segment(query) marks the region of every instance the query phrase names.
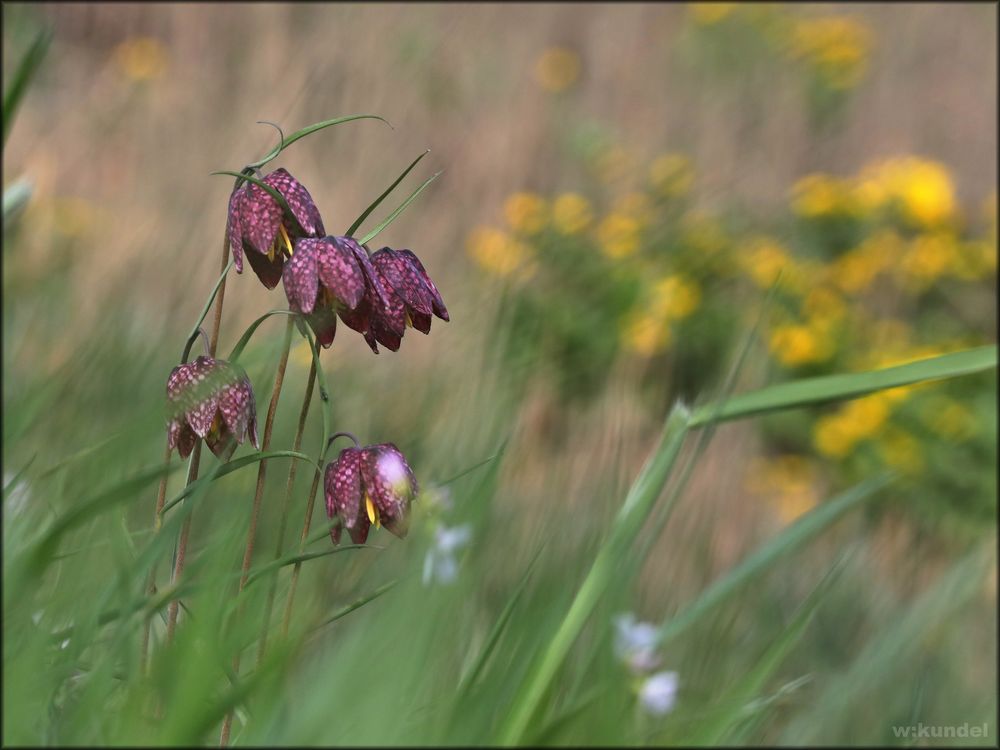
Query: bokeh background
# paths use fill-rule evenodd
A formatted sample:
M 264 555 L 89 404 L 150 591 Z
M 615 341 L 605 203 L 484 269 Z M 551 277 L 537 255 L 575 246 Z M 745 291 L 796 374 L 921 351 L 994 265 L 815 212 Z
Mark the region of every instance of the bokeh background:
M 161 460 L 163 384 L 217 276 L 230 179 L 209 172 L 239 169 L 274 145 L 273 120 L 287 132 L 340 114 L 375 113 L 393 125 L 365 119 L 321 131 L 295 144 L 276 161 L 308 186 L 330 231 L 340 233 L 425 148 L 431 153 L 369 222 L 377 221 L 432 172 L 445 171 L 375 242 L 418 252 L 448 304 L 452 320 L 377 357 L 345 326 L 324 358 L 335 428 L 400 445 L 425 489 L 413 533 L 404 543 L 379 533 L 379 555 L 333 555 L 303 568 L 302 619 L 315 618 L 410 570 L 410 582 L 312 638 L 285 667 L 295 690 L 348 704 L 350 720 L 330 723 L 319 698 L 292 702 L 286 686 L 234 733 L 244 743 L 487 741 L 489 718 L 421 719 L 486 637 L 539 545 L 545 544 L 516 632 L 500 649 L 489 686 L 501 706 L 536 654 L 541 633 L 561 616 L 675 399 L 697 404 L 715 396 L 759 317 L 736 391 L 801 377 L 876 368 L 996 341 L 997 8 L 989 4 L 354 5 L 64 4 L 4 5 L 3 69 L 12 70 L 40 29 L 51 28 L 52 44 L 20 107 L 4 149 L 3 186 L 30 186 L 30 197 L 4 225 L 4 542 L 72 509 L 75 500 Z M 899 477 L 883 496 L 744 591 L 739 601 L 662 656 L 681 681 L 679 699 L 663 717 L 631 710 L 635 685 L 596 636 L 573 652 L 564 687 L 570 696 L 592 681 L 618 699 L 549 727 L 546 742 L 686 742 L 840 555 L 847 561 L 811 627 L 769 682 L 759 720 L 729 738 L 752 742 L 895 742 L 893 724 L 983 724 L 996 738 L 996 563 L 960 595 L 939 585 L 968 554 L 996 544 L 996 375 L 990 373 L 722 426 L 699 457 L 678 506 L 637 575 L 607 608 L 660 622 L 757 547 L 834 494 L 886 468 Z M 212 734 L 159 733 L 126 698 L 100 722 L 86 712 L 115 692 L 85 670 L 93 644 L 72 643 L 54 656 L 44 649 L 5 663 L 5 676 L 34 674 L 33 689 L 3 700 L 20 715 L 5 741 L 212 741 Z M 129 552 L 122 536 L 149 533 L 154 495 L 154 488 L 73 535 L 71 556 L 31 595 L 36 627 L 64 629 L 80 598 L 98 600 Z M 193 547 L 203 559 L 236 571 L 256 472 L 229 475 L 195 518 Z M 252 319 L 287 302 L 246 273 L 228 278 L 220 351 L 228 351 Z M 296 340 L 271 445 L 290 446 L 310 360 L 307 345 Z M 280 343 L 281 318 L 264 324 L 244 358 L 263 414 Z M 285 462 L 270 467 L 259 546 L 265 559 L 276 545 Z M 290 526 L 297 533 L 312 471 L 300 470 Z M 317 454 L 321 420 L 313 413 L 303 449 Z M 121 636 L 138 653 L 138 628 Z

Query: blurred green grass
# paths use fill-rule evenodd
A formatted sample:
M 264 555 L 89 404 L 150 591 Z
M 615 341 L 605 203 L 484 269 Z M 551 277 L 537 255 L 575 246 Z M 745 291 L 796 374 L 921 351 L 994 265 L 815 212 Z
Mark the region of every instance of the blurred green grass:
M 220 33 L 232 11 L 164 6 L 151 14 L 128 5 L 117 23 L 92 5 L 57 20 L 50 56 L 25 100 L 5 156 L 5 185 L 24 172 L 36 185 L 24 213 L 4 226 L 4 649 L 4 741 L 8 744 L 211 743 L 232 696 L 223 672 L 236 650 L 246 648 L 234 742 L 245 744 L 461 744 L 493 741 L 569 608 L 654 438 L 676 385 L 691 400 L 715 393 L 744 323 L 726 286 L 705 294 L 732 330 L 688 366 L 671 359 L 642 372 L 615 352 L 583 405 L 564 398 L 591 363 L 586 338 L 607 344 L 607 321 L 596 315 L 566 351 L 570 377 L 553 385 L 548 351 L 512 348 L 574 316 L 576 300 L 549 300 L 526 333 L 510 314 L 510 296 L 463 258 L 460 248 L 477 224 L 493 221 L 509 192 L 583 187 L 589 178 L 577 159 L 553 149 L 546 121 L 558 132 L 574 106 L 619 111 L 612 84 L 641 59 L 635 51 L 618 62 L 594 35 L 611 10 L 598 7 L 567 40 L 553 30 L 565 21 L 560 9 L 518 10 L 539 29 L 510 45 L 485 44 L 467 69 L 448 65 L 472 53 L 453 39 L 499 22 L 494 8 L 444 18 L 444 8 L 414 10 L 414 27 L 396 33 L 389 63 L 365 55 L 278 53 L 338 22 L 366 25 L 364 45 L 392 25 L 378 9 L 265 8 Z M 156 481 L 66 535 L 42 576 L 23 569 L 23 554 L 47 527 L 89 499 L 159 465 L 164 381 L 214 280 L 226 193 L 207 173 L 257 156 L 270 145 L 248 125 L 278 109 L 297 124 L 350 111 L 378 111 L 395 124 L 394 132 L 357 122 L 297 144 L 288 161 L 344 228 L 424 144 L 449 169 L 384 236 L 387 243 L 420 242 L 454 317 L 427 337 L 408 336 L 399 355 L 374 356 L 345 329 L 325 357 L 334 428 L 400 444 L 426 489 L 406 542 L 376 533 L 372 548 L 312 559 L 303 568 L 291 642 L 272 638 L 268 660 L 252 666 L 266 586 L 250 585 L 242 622 L 228 623 L 253 491 L 252 466 L 215 481 L 195 507 L 189 594 L 175 645 L 155 650 L 151 679 L 138 677 L 140 614 L 103 621 L 143 598 Z M 995 738 L 995 628 L 995 528 L 995 371 L 948 383 L 949 396 L 983 417 L 982 450 L 952 450 L 974 488 L 955 498 L 951 479 L 923 487 L 934 522 L 916 522 L 910 488 L 901 483 L 759 578 L 663 650 L 665 666 L 681 675 L 679 705 L 662 720 L 638 712 L 634 679 L 613 654 L 611 621 L 622 610 L 665 623 L 755 548 L 778 535 L 787 521 L 743 485 L 744 468 L 775 439 L 800 448 L 799 426 L 725 425 L 699 459 L 663 535 L 641 528 L 636 539 L 651 552 L 636 578 L 617 572 L 560 669 L 525 740 L 557 744 L 674 744 L 723 735 L 744 742 L 894 742 L 891 725 L 986 723 Z M 795 131 L 819 156 L 747 161 L 738 168 L 754 185 L 736 179 L 724 144 L 712 159 L 697 158 L 700 195 L 754 196 L 772 213 L 796 178 L 816 167 L 848 175 L 879 139 L 863 98 L 929 84 L 926 72 L 885 55 L 872 61 L 871 85 L 833 131 Z M 731 113 L 771 62 L 727 83 L 669 63 L 653 81 L 713 82 L 689 111 Z M 221 351 L 263 310 L 285 306 L 281 291 L 266 296 L 247 275 L 230 278 Z M 995 182 L 995 142 L 980 134 L 972 147 L 939 156 L 955 167 L 959 197 Z M 472 528 L 454 583 L 423 582 L 423 569 L 441 524 Z M 281 318 L 264 323 L 243 359 L 263 410 L 279 349 Z M 309 359 L 302 343 L 295 346 L 271 446 L 290 447 Z M 287 463 L 279 458 L 269 470 L 255 566 L 265 565 L 273 551 Z M 679 7 L 626 13 L 620 35 L 647 25 L 666 39 L 689 28 Z M 540 555 L 477 682 L 457 692 L 536 554 Z M 26 48 L 41 18 L 5 5 L 5 60 Z M 914 46 L 930 51 L 946 44 L 941 17 L 923 9 L 908 21 Z M 686 125 L 667 119 L 698 158 L 727 139 L 693 116 Z M 995 269 L 972 312 L 978 340 L 995 341 Z M 775 380 L 766 347 L 759 347 L 741 372 L 739 391 Z M 975 69 L 971 42 L 944 63 L 942 90 Z M 824 497 L 877 467 L 865 462 L 813 482 Z M 568 45 L 584 62 L 577 87 L 558 89 L 567 59 L 543 55 Z M 765 129 L 742 144 L 775 154 L 775 133 L 756 108 L 741 124 Z M 638 122 L 625 147 L 649 153 L 664 146 L 655 126 Z M 894 10 L 871 10 L 877 50 L 892 49 Z M 312 471 L 298 472 L 289 536 L 297 533 Z M 978 8 L 966 8 L 953 32 L 980 39 Z M 330 624 L 319 624 L 394 581 L 393 589 Z M 316 455 L 322 428 L 314 412 L 302 448 Z M 236 40 L 260 26 L 261 47 L 248 56 Z M 719 49 L 691 34 L 684 55 Z M 979 122 L 990 112 L 986 95 L 962 123 Z M 170 534 L 157 540 L 162 571 L 170 554 Z M 647 94 L 643 122 L 664 105 Z M 755 683 L 755 671 L 780 652 L 782 658 Z M 790 88 L 774 87 L 791 120 Z M 176 470 L 167 497 L 179 492 L 184 470 Z M 278 603 L 288 584 L 288 568 L 278 574 Z

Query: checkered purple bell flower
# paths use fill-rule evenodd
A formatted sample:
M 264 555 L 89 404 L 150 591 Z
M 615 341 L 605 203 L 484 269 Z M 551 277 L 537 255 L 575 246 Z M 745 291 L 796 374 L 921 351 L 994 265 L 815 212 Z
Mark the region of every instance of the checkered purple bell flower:
M 366 540 L 372 525 L 382 526 L 400 538 L 405 537 L 408 531 L 410 506 L 418 491 L 416 478 L 402 454 L 393 443 L 384 443 L 361 448 L 346 448 L 326 468 L 324 486 L 328 517 L 338 520 L 330 532 L 333 543 L 339 545 L 342 530 L 346 528 L 353 543 L 362 545 Z
M 175 367 L 168 378 L 166 390 L 168 447 L 177 448 L 182 458 L 186 458 L 191 452 L 198 439 L 202 438 L 215 455 L 225 462 L 231 457 L 237 445 L 246 441 L 248 435 L 253 445 L 260 450 L 257 432 L 255 399 L 250 381 L 244 370 L 237 364 L 200 355 L 192 362 Z
M 282 167 L 265 176 L 261 181 L 276 190 L 285 200 L 295 221 L 286 216 L 280 204 L 263 188 L 248 181 L 233 191 L 228 206 L 227 234 L 237 272 L 242 273 L 244 255 L 266 288 L 273 289 L 281 279 L 286 255 L 292 255 L 295 241 L 303 237 L 323 237 L 325 231 L 320 214 L 308 190 Z

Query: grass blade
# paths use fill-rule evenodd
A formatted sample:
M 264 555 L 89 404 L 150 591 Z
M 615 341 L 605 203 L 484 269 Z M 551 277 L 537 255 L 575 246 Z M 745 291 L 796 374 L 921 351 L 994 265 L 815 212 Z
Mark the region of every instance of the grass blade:
M 716 404 L 708 404 L 697 409 L 692 420 L 692 428 L 714 422 L 731 420 L 759 414 L 861 396 L 876 391 L 925 381 L 949 378 L 991 369 L 997 366 L 997 345 L 990 345 L 951 353 L 898 366 L 859 373 L 833 375 L 799 380 L 772 386 L 728 399 L 721 408 Z
M 601 548 L 561 624 L 525 683 L 515 696 L 514 703 L 499 733 L 499 744 L 513 745 L 521 742 L 539 706 L 558 670 L 596 605 L 614 579 L 621 562 L 630 553 L 632 541 L 653 508 L 675 463 L 689 426 L 690 411 L 678 403 L 670 412 L 659 446 L 647 462 L 632 486 L 612 526 L 611 533 Z
M 412 201 L 434 180 L 443 172 L 437 172 L 420 185 L 407 199 L 384 220 L 360 240 L 360 244 L 364 245 L 370 241 L 393 222 Z
M 758 549 L 743 562 L 710 585 L 695 601 L 661 626 L 658 640 L 661 644 L 679 635 L 740 590 L 751 579 L 769 570 L 773 564 L 819 534 L 847 512 L 873 496 L 890 482 L 890 476 L 884 475 L 864 482 L 819 506 L 790 526 L 769 543 Z
M 428 149 L 415 159 L 383 193 L 355 220 L 347 231 L 346 236 L 353 237 L 357 230 L 364 221 L 374 210 L 400 183 L 409 173 L 431 150 Z
M 40 66 L 46 54 L 51 41 L 52 33 L 47 27 L 39 32 L 21 60 L 4 94 L 2 115 L 3 119 L 2 132 L 3 145 L 5 145 L 18 107 L 32 78 Z
M 348 116 L 322 121 L 306 127 L 285 138 L 261 160 L 247 166 L 251 168 L 260 168 L 278 156 L 286 148 L 298 140 L 322 129 L 347 122 L 363 119 L 376 119 L 392 127 L 388 121 L 379 116 L 368 114 Z

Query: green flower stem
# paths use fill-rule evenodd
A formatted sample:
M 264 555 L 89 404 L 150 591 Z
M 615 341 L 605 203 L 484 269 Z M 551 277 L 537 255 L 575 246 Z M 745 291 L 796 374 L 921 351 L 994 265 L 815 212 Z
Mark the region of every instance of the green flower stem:
M 262 451 L 268 451 L 274 421 L 288 359 L 295 317 L 290 317 L 287 323 L 282 346 L 282 352 L 278 365 L 262 438 L 261 447 Z M 246 585 L 253 556 L 257 524 L 259 518 L 266 476 L 267 461 L 260 461 L 257 482 L 250 519 L 247 541 L 242 564 L 241 574 L 237 596 L 242 592 Z M 224 721 L 220 736 L 220 748 L 228 745 L 233 716 L 230 710 Z M 239 675 L 240 659 L 238 652 L 233 662 L 233 673 Z M 236 619 L 241 617 L 242 601 L 237 608 Z
M 274 560 L 280 561 L 283 551 L 283 543 L 296 475 L 298 462 L 292 461 L 289 467 L 285 496 L 280 516 L 277 542 Z M 300 451 L 305 425 L 312 399 L 312 394 L 316 378 L 316 371 L 315 360 L 311 363 L 297 429 L 292 450 L 296 452 Z M 266 648 L 267 638 L 276 592 L 277 574 L 271 578 L 265 609 L 261 632 L 258 644 L 257 665 L 259 670 Z

